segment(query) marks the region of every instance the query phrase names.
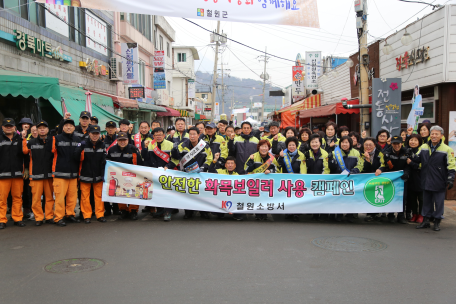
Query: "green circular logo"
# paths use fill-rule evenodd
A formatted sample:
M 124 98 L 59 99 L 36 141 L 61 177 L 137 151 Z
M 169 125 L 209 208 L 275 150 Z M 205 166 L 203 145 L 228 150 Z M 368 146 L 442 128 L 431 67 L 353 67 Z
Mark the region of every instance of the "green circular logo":
M 395 194 L 395 188 L 393 182 L 389 178 L 381 177 L 375 177 L 366 182 L 364 189 L 364 196 L 367 202 L 368 202 L 373 206 L 378 207 L 382 207 L 388 205 L 392 200 Z

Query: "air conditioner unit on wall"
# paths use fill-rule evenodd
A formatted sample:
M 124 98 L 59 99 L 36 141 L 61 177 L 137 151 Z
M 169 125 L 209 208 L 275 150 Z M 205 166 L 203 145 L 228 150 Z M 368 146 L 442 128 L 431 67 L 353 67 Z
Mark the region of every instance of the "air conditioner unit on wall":
M 110 80 L 115 81 L 122 81 L 123 79 L 122 66 L 122 62 L 115 57 L 112 57 L 110 60 L 110 71 L 109 76 L 110 74 Z

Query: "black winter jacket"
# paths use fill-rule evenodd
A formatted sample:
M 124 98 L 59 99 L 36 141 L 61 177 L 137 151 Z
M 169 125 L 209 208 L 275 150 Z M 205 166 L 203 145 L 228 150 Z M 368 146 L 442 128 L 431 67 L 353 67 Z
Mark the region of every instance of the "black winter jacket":
M 21 135 L 14 133 L 13 137 L 11 140 L 5 135 L 3 131 L 0 131 L 0 179 L 17 178 L 23 176 L 24 167 L 27 168 L 29 167 L 29 159 L 28 155 L 23 155 L 23 143 Z
M 106 162 L 106 150 L 104 147 L 104 143 L 99 139 L 94 146 L 92 142 L 86 142 L 77 147 L 74 153 L 75 159 L 80 163 L 79 178 L 81 182 L 92 183 L 97 183 L 103 181 L 104 174 Z
M 77 147 L 81 141 L 79 137 L 72 134 L 63 133 L 53 137 L 52 150 L 53 155 L 54 153 L 52 172 L 53 170 L 53 177 L 57 178 L 70 179 L 77 178 L 79 170 L 79 163 L 74 157 L 74 153 Z
M 44 140 L 39 137 L 30 139 L 27 144 L 25 139 L 23 140 L 24 154 L 29 155 L 30 159 L 29 170 L 29 180 L 40 180 L 52 178 L 52 170 L 53 158 L 52 147 L 53 137 L 49 136 Z

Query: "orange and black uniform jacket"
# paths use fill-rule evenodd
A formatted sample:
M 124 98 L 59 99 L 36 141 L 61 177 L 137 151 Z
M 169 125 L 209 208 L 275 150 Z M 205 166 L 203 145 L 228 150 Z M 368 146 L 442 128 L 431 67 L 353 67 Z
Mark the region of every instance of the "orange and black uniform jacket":
M 23 155 L 23 146 L 22 137 L 18 134 L 16 132 L 11 140 L 5 135 L 3 131 L 0 131 L 0 179 L 4 179 L 22 177 L 24 168 L 29 168 L 29 159 L 28 155 Z
M 128 164 L 139 165 L 143 165 L 143 159 L 142 161 L 141 155 L 138 150 L 134 145 L 128 144 L 122 151 L 120 148 L 116 143 L 110 150 L 109 149 L 106 159 L 112 161 Z
M 78 145 L 80 145 L 80 138 L 71 134 L 63 133 L 53 137 L 52 149 L 52 153 L 54 154 L 52 171 L 55 178 L 73 179 L 78 177 L 79 166 L 79 162 L 75 160 L 74 153 Z
M 39 138 L 31 138 L 27 144 L 26 139 L 23 139 L 23 152 L 25 155 L 29 155 L 30 159 L 29 168 L 29 176 L 30 180 L 42 180 L 52 178 L 52 168 L 53 158 L 52 147 L 53 137 L 49 136 L 44 140 L 38 137 Z
M 115 134 L 111 137 L 108 135 L 105 136 L 103 140 L 105 147 L 105 149 L 108 149 L 111 145 L 117 138 L 117 134 Z
M 103 181 L 105 165 L 106 163 L 106 149 L 104 148 L 104 144 L 100 139 L 93 145 L 92 141 L 83 143 L 75 149 L 75 159 L 80 162 L 79 178 L 81 182 L 92 183 L 97 183 Z

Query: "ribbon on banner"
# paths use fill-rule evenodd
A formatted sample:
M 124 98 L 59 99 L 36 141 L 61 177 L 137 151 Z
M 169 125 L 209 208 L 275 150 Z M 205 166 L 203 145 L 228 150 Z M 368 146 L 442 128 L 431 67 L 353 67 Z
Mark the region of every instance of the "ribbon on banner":
M 353 174 L 349 176 L 334 174 L 285 174 L 221 175 L 209 173 L 191 173 L 132 165 L 107 161 L 104 179 L 102 200 L 117 203 L 226 213 L 300 214 L 351 213 L 387 213 L 403 211 L 402 201 L 404 193 L 404 183 L 401 177 L 402 171 L 382 173 L 379 177 L 372 174 Z
M 151 146 L 153 150 L 154 153 L 164 161 L 167 163 L 169 163 L 170 159 L 170 156 L 166 153 L 161 150 L 158 146 L 155 140 L 153 140 L 151 144 Z
M 139 131 L 138 133 L 134 135 L 134 143 L 136 147 L 140 150 L 141 150 L 141 134 Z
M 106 153 L 115 145 L 117 144 L 117 139 L 106 149 Z
M 275 157 L 270 153 L 269 152 L 269 157 L 270 157 L 266 162 L 259 167 L 255 169 L 250 173 L 248 174 L 264 173 L 269 167 L 273 162 L 275 159 Z

